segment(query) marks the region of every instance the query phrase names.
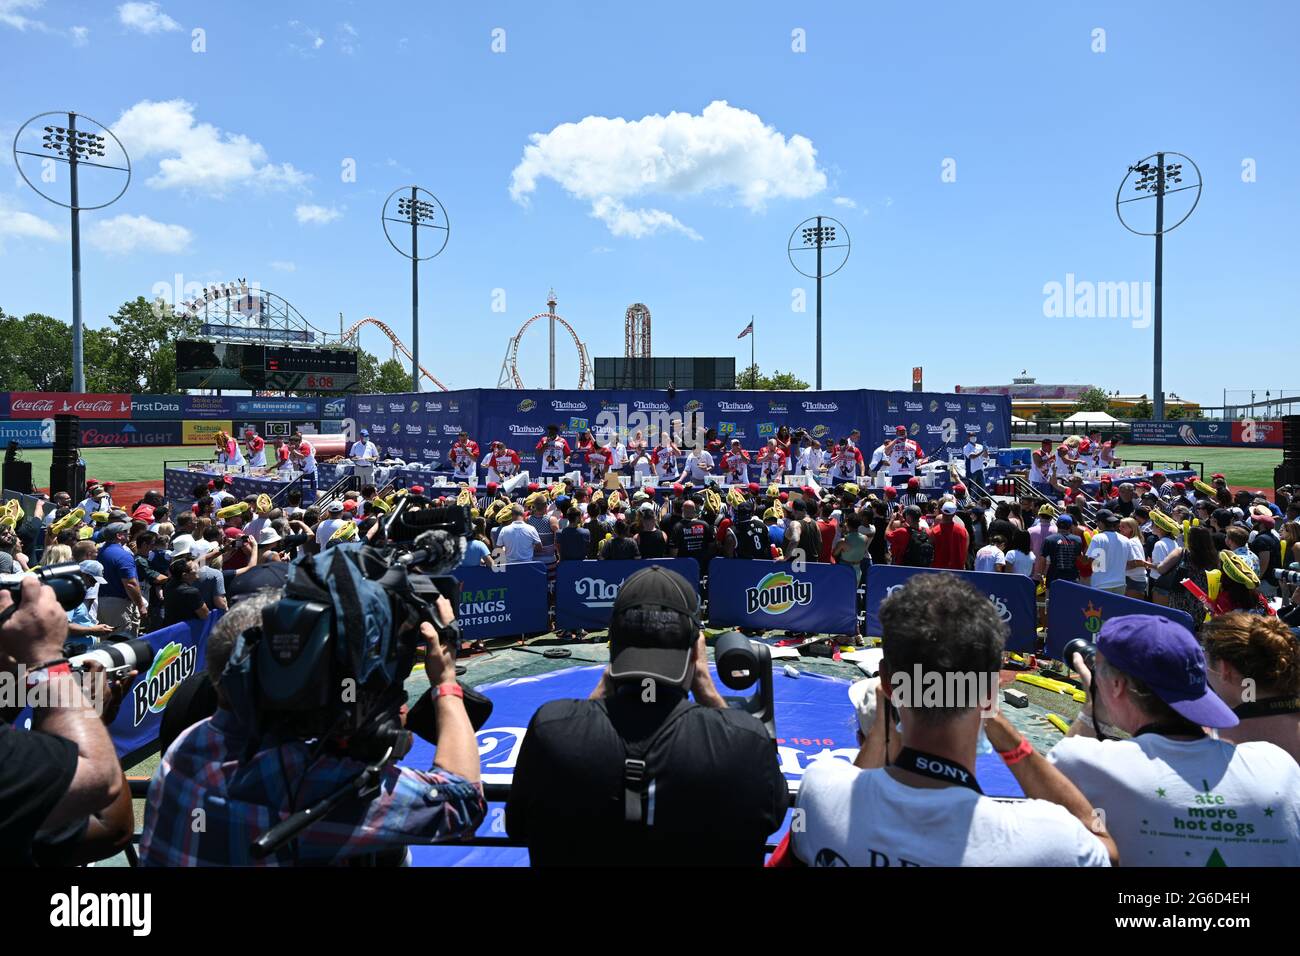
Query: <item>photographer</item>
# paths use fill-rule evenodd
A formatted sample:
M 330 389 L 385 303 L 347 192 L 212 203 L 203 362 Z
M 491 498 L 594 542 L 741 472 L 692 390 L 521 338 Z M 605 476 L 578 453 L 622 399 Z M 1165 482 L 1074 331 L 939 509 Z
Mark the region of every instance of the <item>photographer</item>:
M 546 702 L 531 719 L 519 753 L 505 818 L 509 836 L 527 841 L 532 865 L 760 865 L 767 836 L 779 827 L 787 805 L 787 791 L 772 741 L 760 722 L 744 711 L 729 709 L 710 678 L 696 592 L 682 576 L 654 564 L 625 580 L 615 601 L 610 628 L 610 665 L 589 699 Z
M 263 612 L 274 607 L 283 597 L 264 591 L 240 602 L 218 621 L 209 638 L 206 667 L 217 693 L 218 711 L 181 732 L 166 752 L 150 784 L 140 849 L 142 866 L 233 865 L 338 865 L 366 856 L 401 861 L 407 845 L 440 842 L 472 833 L 484 816 L 477 743 L 454 674 L 454 659 L 427 621 L 419 628 L 426 647 L 425 666 L 437 719 L 436 764 L 427 772 L 383 762 L 374 797 L 349 795 L 323 817 L 263 860 L 253 859 L 248 844 L 291 813 L 310 807 L 352 780 L 367 766 L 360 760 L 311 746 L 306 740 L 269 738 L 254 740 L 224 686 L 239 636 L 264 624 Z M 454 621 L 454 609 L 440 596 L 433 608 L 443 626 Z M 194 830 L 198 810 L 203 810 L 203 830 Z
M 1118 858 L 1114 842 L 1097 823 L 1089 800 L 1029 744 L 1000 712 L 985 720 L 987 708 L 996 707 L 999 668 L 1007 629 L 987 599 L 967 583 L 950 574 L 916 575 L 884 601 L 880 610 L 883 638 L 879 703 L 856 767 L 839 760 L 819 760 L 805 773 L 797 802 L 805 827 L 791 830 L 769 865 L 860 866 L 1104 866 Z M 1029 799 L 1013 805 L 984 796 L 973 773 L 981 725 Z M 969 697 L 946 699 L 936 707 L 918 684 L 929 685 L 929 675 L 943 675 L 946 688 L 971 690 Z M 902 750 L 893 752 L 890 739 L 901 718 Z
M 1205 655 L 1191 632 L 1171 619 L 1150 615 L 1126 615 L 1107 619 L 1097 637 L 1094 664 L 1074 653 L 1072 663 L 1090 697 L 1092 714 L 1082 710 L 1066 737 L 1053 748 L 1048 757 L 1095 805 L 1104 810 L 1126 866 L 1300 866 L 1300 766 L 1282 749 L 1266 742 L 1231 743 L 1208 735 L 1203 728 L 1234 729 L 1240 721 L 1209 685 Z M 1116 730 L 1131 735 L 1131 739 L 1114 739 Z
M 63 653 L 68 620 L 52 589 L 31 576 L 20 584 L 18 606 L 9 590 L 0 589 L 0 668 L 7 678 L 16 677 L 22 664 L 29 686 L 46 681 L 40 706 L 34 706 L 31 732 L 20 731 L 7 721 L 16 715 L 11 711 L 0 716 L 0 865 L 30 865 L 33 861 L 33 840 L 38 832 L 78 828 L 82 840 L 102 841 L 114 847 L 121 838 L 123 801 L 125 805 L 127 839 L 131 829 L 129 797 L 111 738 L 93 702 L 83 694 L 81 682 L 71 673 Z

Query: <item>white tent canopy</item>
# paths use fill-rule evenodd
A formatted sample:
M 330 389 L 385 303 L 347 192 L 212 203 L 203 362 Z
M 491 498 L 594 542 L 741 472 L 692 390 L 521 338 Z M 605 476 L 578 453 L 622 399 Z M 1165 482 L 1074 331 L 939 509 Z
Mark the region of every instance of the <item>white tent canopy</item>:
M 1104 411 L 1078 411 L 1064 420 L 1062 424 L 1097 424 L 1101 425 L 1114 424 L 1122 424 L 1121 420 Z
M 1030 421 L 1016 416 L 1013 414 L 1011 417 L 1011 423 L 1014 425 L 1021 425 L 1030 424 Z

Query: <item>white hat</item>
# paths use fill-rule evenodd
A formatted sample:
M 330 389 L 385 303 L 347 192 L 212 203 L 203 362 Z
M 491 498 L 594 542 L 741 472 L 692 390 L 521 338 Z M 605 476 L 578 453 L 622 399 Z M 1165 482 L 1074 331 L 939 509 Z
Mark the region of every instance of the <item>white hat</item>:
M 956 503 L 952 501 L 945 501 L 941 507 L 942 513 L 950 515 L 954 514 L 958 511 L 958 507 Z
M 259 532 L 257 538 L 257 543 L 259 547 L 267 546 L 278 542 L 282 540 L 281 535 L 272 527 L 268 525 L 262 528 Z
M 341 500 L 336 500 L 331 502 L 327 509 L 328 513 L 333 514 L 343 513 L 344 509 L 344 506 Z

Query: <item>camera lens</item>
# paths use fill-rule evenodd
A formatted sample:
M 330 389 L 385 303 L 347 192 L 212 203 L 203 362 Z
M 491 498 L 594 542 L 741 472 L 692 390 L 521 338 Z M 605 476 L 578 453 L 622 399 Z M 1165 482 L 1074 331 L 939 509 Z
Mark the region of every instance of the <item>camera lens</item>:
M 1062 653 L 1062 659 L 1068 666 L 1072 666 L 1073 657 L 1076 653 L 1080 654 L 1087 666 L 1091 668 L 1095 665 L 1096 651 L 1096 644 L 1081 638 L 1076 638 L 1066 644 Z

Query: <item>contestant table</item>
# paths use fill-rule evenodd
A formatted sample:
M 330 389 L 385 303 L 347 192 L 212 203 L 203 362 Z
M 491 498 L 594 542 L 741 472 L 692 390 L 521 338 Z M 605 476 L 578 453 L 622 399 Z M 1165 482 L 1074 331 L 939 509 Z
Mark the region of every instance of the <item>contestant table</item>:
M 209 482 L 218 473 L 186 468 L 167 467 L 164 471 L 164 497 L 175 505 L 185 506 L 194 503 L 193 489 L 199 484 Z M 231 482 L 227 489 L 237 500 L 249 495 L 267 494 L 274 499 L 282 492 L 299 481 L 301 475 L 295 471 L 288 479 L 277 476 L 256 476 L 231 473 L 227 475 Z M 303 492 L 303 505 L 315 500 L 315 490 L 309 481 L 301 484 Z M 277 505 L 285 503 L 282 495 Z

